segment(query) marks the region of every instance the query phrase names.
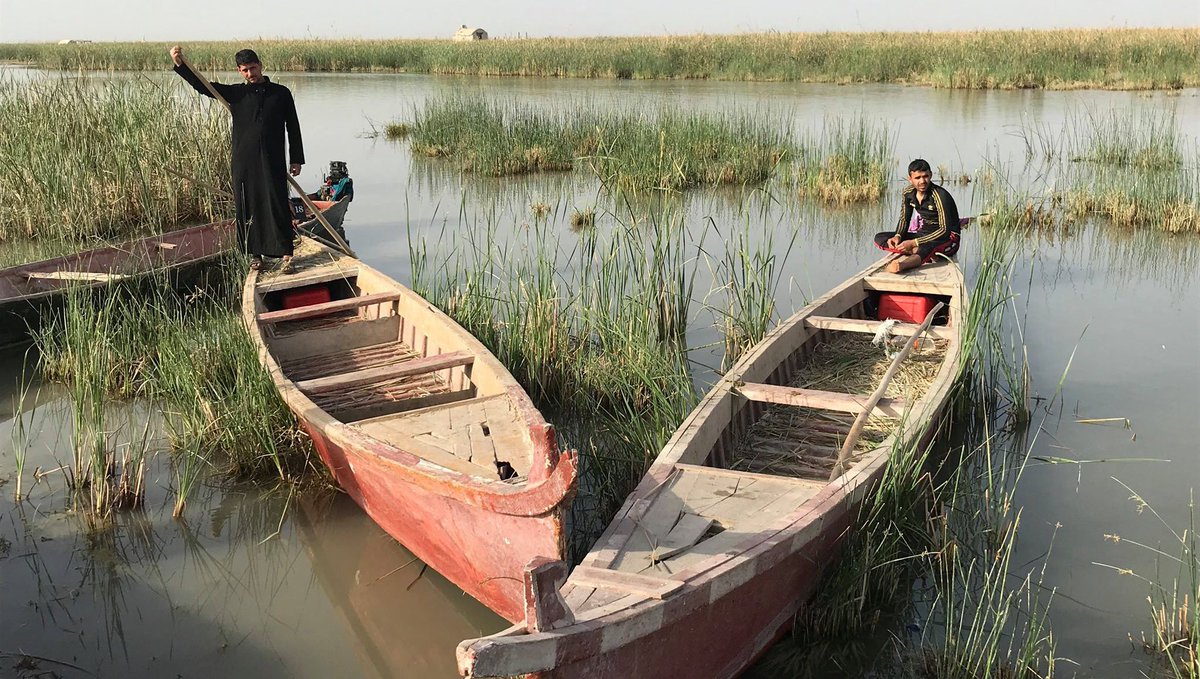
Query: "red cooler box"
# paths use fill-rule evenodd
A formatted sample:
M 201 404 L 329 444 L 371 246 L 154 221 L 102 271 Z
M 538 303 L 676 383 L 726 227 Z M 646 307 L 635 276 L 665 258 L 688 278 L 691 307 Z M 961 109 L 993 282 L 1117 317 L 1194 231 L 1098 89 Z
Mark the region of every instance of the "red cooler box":
M 282 309 L 291 309 L 330 302 L 331 294 L 327 285 L 315 285 L 286 290 L 282 294 Z
M 893 293 L 881 293 L 879 301 L 878 314 L 878 320 L 894 319 L 906 323 L 921 324 L 937 302 L 931 296 Z

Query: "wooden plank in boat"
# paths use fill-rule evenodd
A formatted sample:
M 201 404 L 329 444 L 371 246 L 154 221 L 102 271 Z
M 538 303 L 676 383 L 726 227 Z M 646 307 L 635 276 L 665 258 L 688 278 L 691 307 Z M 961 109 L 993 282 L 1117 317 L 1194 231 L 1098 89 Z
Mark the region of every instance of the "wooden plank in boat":
M 761 478 L 773 481 L 797 485 L 807 485 L 820 491 L 828 482 L 804 478 L 735 470 L 682 463 L 676 463 L 675 466 L 686 471 L 695 471 L 720 476 L 751 478 Z M 839 449 L 831 448 L 836 453 Z
M 112 273 L 75 271 L 54 271 L 50 272 L 29 272 L 25 274 L 26 278 L 32 280 L 54 280 L 77 281 L 106 282 L 124 279 L 127 275 Z
M 492 464 L 497 460 L 496 451 L 492 438 L 483 432 L 484 423 L 478 422 L 471 422 L 466 425 L 470 452 L 470 459 L 477 464 L 483 465 Z
M 956 274 L 956 265 L 948 262 L 927 265 L 898 274 L 886 272 L 882 268 L 871 273 L 863 278 L 863 284 L 866 289 L 880 291 L 921 293 L 926 294 L 940 294 L 954 296 L 961 294 Z
M 665 599 L 683 587 L 684 583 L 680 581 L 615 570 L 580 565 L 575 568 L 570 577 L 571 582 L 577 586 L 607 589 L 642 595 L 657 599 Z
M 681 516 L 664 541 L 654 552 L 657 559 L 664 559 L 691 548 L 700 540 L 714 522 L 712 518 L 685 512 Z
M 823 316 L 810 316 L 805 319 L 809 326 L 818 329 L 867 333 L 875 333 L 884 321 L 854 319 Z M 918 327 L 918 324 L 896 323 L 890 330 L 890 334 L 898 336 L 911 336 Z M 928 329 L 928 334 L 933 337 L 943 339 L 950 339 L 956 331 L 944 326 L 935 326 Z
M 365 425 L 357 424 L 355 426 L 369 435 L 444 468 L 486 480 L 499 480 L 494 469 L 471 462 L 429 441 L 425 441 L 412 435 L 404 421 L 382 420 Z
M 474 356 L 466 352 L 452 352 L 433 356 L 429 356 L 400 363 L 297 382 L 296 386 L 303 391 L 310 394 L 324 393 L 341 389 L 369 384 L 385 379 L 391 379 L 422 374 L 473 363 Z
M 863 404 L 871 397 L 867 394 L 851 394 L 756 383 L 744 383 L 737 386 L 737 391 L 748 400 L 858 414 L 863 411 Z M 896 418 L 902 417 L 906 404 L 902 399 L 884 398 L 877 403 L 872 416 Z
M 387 292 L 360 296 L 294 308 L 260 313 L 257 318 L 260 323 L 276 323 L 314 318 L 369 305 L 400 300 L 401 296 L 399 292 Z
M 273 279 L 258 282 L 255 287 L 256 292 L 261 294 L 281 290 L 352 278 L 356 278 L 359 272 L 357 266 L 349 266 L 325 265 L 318 269 L 308 271 L 304 271 L 289 275 L 283 275 Z

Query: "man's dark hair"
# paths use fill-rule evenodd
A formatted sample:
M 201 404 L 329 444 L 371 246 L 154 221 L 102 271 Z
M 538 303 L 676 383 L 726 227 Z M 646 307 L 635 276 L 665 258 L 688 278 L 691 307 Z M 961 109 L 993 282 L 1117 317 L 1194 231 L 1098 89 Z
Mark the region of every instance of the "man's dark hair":
M 235 61 L 237 66 L 241 66 L 256 63 L 261 64 L 261 61 L 255 51 L 251 49 L 242 49 L 235 54 Z
M 931 168 L 929 164 L 925 159 L 917 158 L 910 162 L 908 166 L 908 175 L 918 171 L 922 172 L 931 172 Z

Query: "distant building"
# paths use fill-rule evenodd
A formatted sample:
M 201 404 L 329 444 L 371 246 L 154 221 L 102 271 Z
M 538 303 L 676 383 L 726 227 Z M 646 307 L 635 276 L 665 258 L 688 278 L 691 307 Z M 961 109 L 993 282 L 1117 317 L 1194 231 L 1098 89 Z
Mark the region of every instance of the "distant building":
M 91 43 L 91 40 L 73 39 L 63 39 L 59 40 L 57 44 L 62 45 L 67 45 L 80 44 Z
M 483 28 L 470 28 L 464 24 L 453 35 L 453 40 L 458 41 L 469 41 L 484 40 L 488 39 L 488 34 Z

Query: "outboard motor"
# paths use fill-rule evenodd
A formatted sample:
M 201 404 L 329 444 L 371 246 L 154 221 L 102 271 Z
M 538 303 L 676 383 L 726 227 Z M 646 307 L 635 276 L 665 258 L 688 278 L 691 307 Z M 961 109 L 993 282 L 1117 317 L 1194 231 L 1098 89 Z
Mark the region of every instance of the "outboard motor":
M 330 161 L 329 168 L 324 184 L 319 192 L 322 199 L 334 201 L 344 199 L 353 200 L 353 180 L 349 177 L 347 165 L 344 161 Z

